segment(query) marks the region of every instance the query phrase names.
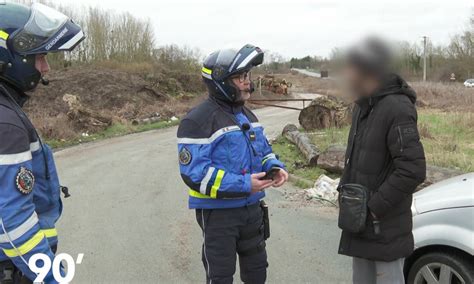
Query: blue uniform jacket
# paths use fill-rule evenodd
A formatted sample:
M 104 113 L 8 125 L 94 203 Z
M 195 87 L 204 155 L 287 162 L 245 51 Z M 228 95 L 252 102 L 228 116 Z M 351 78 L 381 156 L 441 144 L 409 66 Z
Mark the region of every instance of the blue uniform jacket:
M 33 280 L 37 276 L 28 267 L 26 263 L 31 256 L 37 253 L 42 253 L 50 256 L 52 261 L 54 257 L 50 247 L 57 243 L 57 235 L 55 224 L 61 214 L 62 207 L 59 182 L 51 150 L 47 145 L 41 145 L 33 126 L 15 103 L 0 88 L 0 240 L 0 261 L 11 259 L 15 265 L 29 278 Z M 51 271 L 45 279 L 45 283 L 55 283 Z M 13 98 L 19 97 L 12 89 L 8 89 Z
M 246 107 L 230 105 L 212 98 L 208 99 L 193 109 L 188 114 L 181 122 L 178 131 L 178 149 L 181 177 L 189 189 L 189 209 L 237 208 L 256 203 L 265 196 L 264 192 L 251 194 L 251 173 L 265 172 L 274 167 L 284 168 L 283 163 L 279 161 L 273 152 L 264 134 L 263 128 L 253 113 Z

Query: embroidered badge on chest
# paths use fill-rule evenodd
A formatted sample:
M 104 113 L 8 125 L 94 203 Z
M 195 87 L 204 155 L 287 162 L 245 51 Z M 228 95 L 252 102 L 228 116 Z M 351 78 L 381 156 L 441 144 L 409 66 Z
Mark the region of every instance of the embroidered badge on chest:
M 184 147 L 183 147 L 179 154 L 179 160 L 182 165 L 187 165 L 191 162 L 192 158 L 192 156 L 189 150 Z
M 21 193 L 26 195 L 32 192 L 34 186 L 35 180 L 33 173 L 28 169 L 24 167 L 21 167 L 16 177 L 16 186 L 17 188 Z

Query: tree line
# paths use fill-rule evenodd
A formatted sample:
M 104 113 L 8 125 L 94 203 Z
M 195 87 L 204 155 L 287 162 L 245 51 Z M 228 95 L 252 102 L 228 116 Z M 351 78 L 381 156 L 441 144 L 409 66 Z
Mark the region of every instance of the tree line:
M 69 16 L 82 27 L 87 36 L 84 42 L 71 53 L 61 53 L 49 55 L 49 62 L 55 67 L 76 64 L 91 64 L 103 62 L 130 63 L 157 63 L 162 66 L 168 66 L 169 70 L 188 72 L 198 70 L 202 56 L 199 50 L 186 47 L 179 47 L 175 45 L 162 46 L 158 48 L 153 28 L 149 19 L 142 19 L 135 17 L 128 12 L 118 13 L 96 7 L 85 7 L 69 6 L 50 0 L 37 1 L 55 8 Z M 461 80 L 474 77 L 474 8 L 466 29 L 460 33 L 453 36 L 447 46 L 435 45 L 428 40 L 427 47 L 428 80 L 449 80 L 451 73 L 455 74 L 457 79 Z M 309 56 L 287 59 L 277 53 L 266 51 L 265 70 L 272 72 L 286 71 L 290 68 L 305 68 L 318 70 L 331 70 L 335 68 L 337 60 L 342 55 L 341 48 L 334 48 L 329 57 Z M 420 38 L 419 42 L 412 43 L 404 41 L 398 43 L 399 56 L 396 62 L 397 71 L 411 79 L 420 79 L 423 71 L 423 46 Z M 13 0 L 28 5 L 31 0 Z
M 446 45 L 434 45 L 428 38 L 427 45 L 427 74 L 429 80 L 440 81 L 446 81 L 450 79 L 452 73 L 454 73 L 458 81 L 474 77 L 474 9 L 465 30 L 451 37 L 450 42 Z M 420 41 L 412 43 L 405 41 L 401 41 L 397 43 L 397 56 L 394 64 L 397 71 L 407 77 L 413 80 L 421 79 L 423 72 L 423 44 L 420 37 Z M 338 59 L 340 59 L 343 53 L 340 48 L 334 48 L 328 58 L 316 56 L 307 56 L 300 58 L 292 58 L 286 61 L 281 60 L 278 55 L 273 55 L 270 59 L 274 58 L 278 60 L 270 60 L 267 64 L 268 70 L 278 71 L 287 68 L 296 68 L 320 70 L 330 70 L 335 69 Z
M 92 64 L 104 62 L 113 62 L 122 64 L 156 63 L 165 64 L 169 67 L 191 68 L 196 69 L 201 56 L 198 50 L 174 45 L 163 46 L 158 48 L 152 24 L 149 19 L 140 19 L 127 12 L 119 13 L 97 7 L 75 6 L 68 6 L 55 1 L 45 0 L 37 1 L 56 9 L 70 17 L 81 26 L 87 38 L 73 51 L 69 53 L 48 54 L 49 63 L 55 67 L 86 64 Z M 14 0 L 22 4 L 29 5 L 31 1 L 27 0 Z

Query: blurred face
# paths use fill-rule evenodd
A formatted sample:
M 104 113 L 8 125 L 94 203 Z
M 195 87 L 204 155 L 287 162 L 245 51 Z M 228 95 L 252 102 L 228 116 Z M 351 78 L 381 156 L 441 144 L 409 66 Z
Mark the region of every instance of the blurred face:
M 346 65 L 343 70 L 343 82 L 344 86 L 349 94 L 354 98 L 352 99 L 357 99 L 363 97 L 370 96 L 375 89 L 377 83 L 375 79 L 357 69 L 355 66 L 350 65 Z
M 240 92 L 240 101 L 245 101 L 249 99 L 251 95 L 250 90 L 251 92 L 251 85 L 250 72 L 245 72 L 238 74 L 235 76 L 231 77 L 231 79 L 233 83 L 237 88 Z
M 35 67 L 41 74 L 43 76 L 48 72 L 50 71 L 50 68 L 46 58 L 46 55 L 44 54 L 38 54 L 40 55 L 36 55 L 35 63 Z

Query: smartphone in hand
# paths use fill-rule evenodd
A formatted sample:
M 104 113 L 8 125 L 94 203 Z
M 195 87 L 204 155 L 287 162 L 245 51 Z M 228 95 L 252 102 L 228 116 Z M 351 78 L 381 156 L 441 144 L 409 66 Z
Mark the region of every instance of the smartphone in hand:
M 265 176 L 260 179 L 262 180 L 273 180 L 275 176 L 281 169 L 278 167 L 273 167 L 268 171 L 267 171 Z

